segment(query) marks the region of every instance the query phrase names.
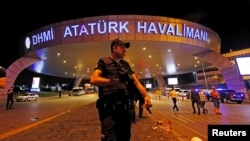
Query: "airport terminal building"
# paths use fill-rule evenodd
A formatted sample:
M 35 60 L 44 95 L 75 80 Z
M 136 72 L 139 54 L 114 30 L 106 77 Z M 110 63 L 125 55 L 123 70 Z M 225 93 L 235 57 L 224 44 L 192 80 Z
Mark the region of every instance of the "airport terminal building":
M 195 72 L 213 66 L 223 75 L 223 80 L 229 89 L 234 89 L 237 91 L 241 91 L 247 94 L 249 100 L 249 93 L 242 76 L 240 76 L 236 64 L 229 60 L 227 56 L 220 54 L 221 43 L 221 39 L 217 33 L 209 28 L 193 22 L 185 20 L 159 16 L 137 15 L 107 15 L 105 16 L 99 16 L 82 18 L 69 20 L 47 25 L 32 32 L 27 34 L 20 42 L 19 50 L 22 56 L 6 69 L 7 75 L 7 79 L 6 87 L 0 91 L 0 98 L 5 98 L 6 93 L 8 88 L 13 85 L 20 72 L 26 68 L 37 73 L 69 78 L 75 78 L 75 86 L 79 85 L 82 80 L 90 77 L 91 73 L 96 65 L 98 58 L 110 55 L 110 42 L 117 37 L 130 42 L 131 46 L 127 51 L 125 59 L 129 62 L 133 70 L 141 73 L 143 78 L 155 78 L 160 86 L 165 86 L 164 76 L 178 75 L 191 72 Z M 243 76 L 248 80 L 250 78 Z

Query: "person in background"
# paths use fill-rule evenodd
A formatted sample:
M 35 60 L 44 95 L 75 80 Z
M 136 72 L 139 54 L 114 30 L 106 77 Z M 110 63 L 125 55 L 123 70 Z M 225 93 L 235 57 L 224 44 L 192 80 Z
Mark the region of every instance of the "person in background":
M 6 110 L 11 109 L 12 109 L 12 106 L 14 102 L 14 90 L 13 92 L 14 87 L 12 85 L 9 90 L 7 92 L 7 97 Z
M 200 110 L 199 101 L 200 101 L 198 92 L 196 91 L 194 86 L 193 86 L 190 92 L 191 96 L 190 96 L 192 104 L 193 112 L 193 114 L 196 114 L 196 110 L 195 106 L 195 104 L 198 110 L 198 113 L 197 114 L 200 115 Z
M 128 62 L 123 59 L 125 56 L 126 50 L 130 47 L 130 43 L 117 38 L 112 41 L 110 46 L 111 52 L 111 56 L 105 57 L 100 58 L 97 63 L 96 67 L 93 72 L 90 79 L 90 84 L 98 86 L 98 97 L 96 104 L 101 124 L 101 141 L 130 141 L 131 135 L 131 111 L 130 101 L 133 101 L 134 94 L 130 89 L 132 86 L 137 88 L 144 97 L 144 107 L 147 108 L 151 105 L 150 97 L 146 90 L 139 81 L 136 76 L 134 72 L 131 68 Z
M 215 114 L 218 115 L 222 115 L 222 113 L 220 111 L 220 94 L 219 93 L 214 86 L 212 88 L 211 95 L 214 105 L 215 110 Z
M 142 95 L 141 94 L 137 94 L 137 98 L 139 102 L 139 107 L 138 105 L 139 111 L 139 119 L 142 119 L 143 113 L 143 109 L 144 99 Z M 144 83 L 145 82 L 141 81 L 141 75 L 140 74 L 136 74 L 137 79 L 139 80 L 142 85 L 146 88 Z
M 200 88 L 198 93 L 199 95 L 199 100 L 200 98 L 199 102 L 199 106 L 201 107 L 203 114 L 207 114 L 208 112 L 208 111 L 205 107 L 205 106 L 207 99 L 207 98 L 204 92 L 203 92 Z
M 59 98 L 61 98 L 62 94 L 62 89 L 60 85 L 58 87 Z
M 172 99 L 173 105 L 173 110 L 179 111 L 179 109 L 177 105 L 178 94 L 177 93 L 174 88 L 175 87 L 173 87 L 170 92 L 169 95 Z
M 136 108 L 137 96 L 138 95 L 134 94 L 130 101 L 130 105 L 132 106 L 130 109 L 131 119 L 132 123 L 134 123 L 135 125 L 136 121 Z

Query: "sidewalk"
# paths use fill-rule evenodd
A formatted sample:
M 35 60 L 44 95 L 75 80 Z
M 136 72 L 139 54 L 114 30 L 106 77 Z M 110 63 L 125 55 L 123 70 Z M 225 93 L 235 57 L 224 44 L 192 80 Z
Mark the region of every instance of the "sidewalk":
M 81 107 L 72 111 L 69 111 L 59 116 L 46 121 L 36 121 L 36 125 L 24 127 L 27 129 L 19 133 L 18 130 L 16 130 L 0 136 L 0 141 L 31 141 L 35 140 L 40 141 L 59 141 L 57 140 L 66 141 L 100 141 L 100 121 L 99 123 L 97 112 L 95 108 L 95 103 L 91 103 L 91 104 Z M 182 137 L 184 136 L 179 135 L 173 131 L 159 130 L 152 130 L 156 125 L 157 121 L 145 110 L 143 119 L 138 121 L 132 125 L 132 134 L 131 141 L 141 141 L 139 140 L 148 141 L 166 141 L 164 140 L 173 141 L 186 141 L 190 140 Z

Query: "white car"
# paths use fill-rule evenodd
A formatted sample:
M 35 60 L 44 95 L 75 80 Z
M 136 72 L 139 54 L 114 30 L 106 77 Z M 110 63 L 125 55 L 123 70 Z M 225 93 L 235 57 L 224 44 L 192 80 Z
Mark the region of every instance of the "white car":
M 190 90 L 180 90 L 180 92 L 178 94 L 179 97 L 188 97 L 188 96 L 190 92 Z
M 72 95 L 74 96 L 78 96 L 86 94 L 86 91 L 82 88 L 84 87 L 74 87 L 72 90 Z
M 29 93 L 25 93 L 17 96 L 16 100 L 17 102 L 22 101 L 26 102 L 29 101 L 35 101 L 39 100 L 39 95 L 37 93 L 27 92 Z

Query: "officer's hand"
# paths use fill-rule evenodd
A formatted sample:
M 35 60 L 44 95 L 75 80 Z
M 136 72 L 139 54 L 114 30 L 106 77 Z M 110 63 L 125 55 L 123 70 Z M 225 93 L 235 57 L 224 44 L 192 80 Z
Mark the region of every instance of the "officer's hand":
M 144 102 L 143 107 L 146 108 L 150 106 L 152 107 L 151 101 L 149 96 L 145 96 L 147 97 L 144 97 Z
M 151 101 L 149 96 L 147 95 L 148 96 L 144 97 L 144 104 L 147 105 L 151 105 Z
M 152 113 L 150 109 L 153 105 L 151 103 L 149 104 L 144 103 L 143 107 L 147 109 L 147 111 L 151 114 Z

